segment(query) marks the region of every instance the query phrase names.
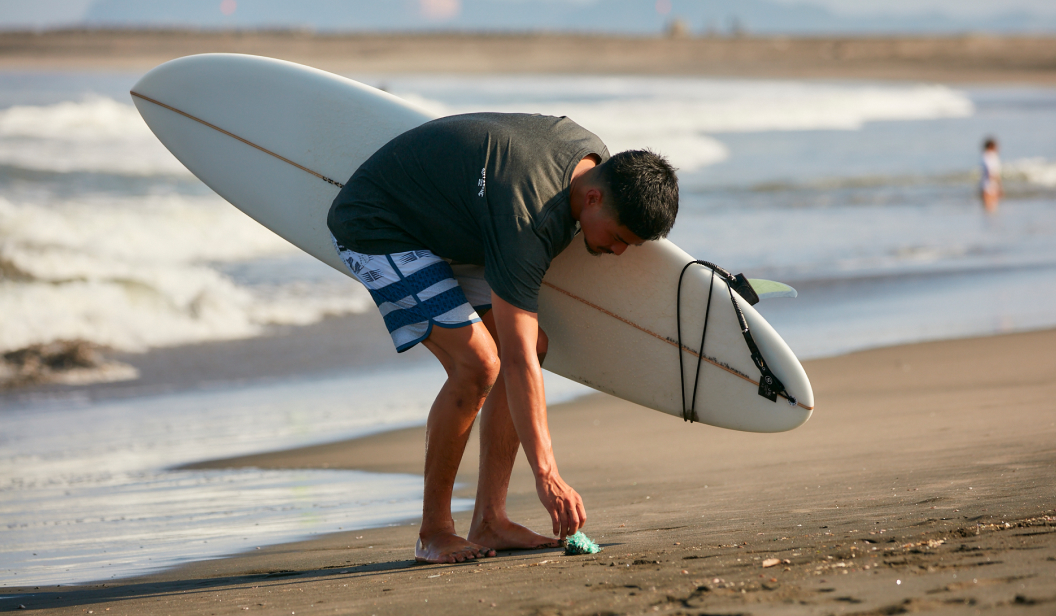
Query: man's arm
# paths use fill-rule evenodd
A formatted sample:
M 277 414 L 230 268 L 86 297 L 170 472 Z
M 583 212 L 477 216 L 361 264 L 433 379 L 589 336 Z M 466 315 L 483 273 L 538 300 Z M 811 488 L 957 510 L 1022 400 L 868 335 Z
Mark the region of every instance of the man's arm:
M 519 309 L 492 292 L 492 307 L 499 344 L 502 376 L 505 382 L 510 413 L 517 433 L 535 477 L 538 496 L 552 517 L 554 534 L 563 538 L 574 533 L 584 525 L 586 516 L 582 500 L 576 491 L 561 479 L 553 453 L 548 426 L 542 372 L 536 352 L 539 331 L 537 314 Z

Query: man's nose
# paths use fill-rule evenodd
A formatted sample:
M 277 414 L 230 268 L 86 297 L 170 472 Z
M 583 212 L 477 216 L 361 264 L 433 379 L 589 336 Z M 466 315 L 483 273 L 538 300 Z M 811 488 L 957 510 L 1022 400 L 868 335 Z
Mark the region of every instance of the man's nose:
M 621 255 L 627 249 L 628 245 L 621 242 L 615 242 L 610 248 L 613 254 L 617 256 Z

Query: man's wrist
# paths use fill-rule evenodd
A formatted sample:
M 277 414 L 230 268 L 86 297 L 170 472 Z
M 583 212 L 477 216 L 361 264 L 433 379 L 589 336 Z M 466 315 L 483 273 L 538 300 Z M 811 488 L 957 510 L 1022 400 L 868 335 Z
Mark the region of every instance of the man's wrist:
M 533 473 L 537 481 L 547 481 L 557 474 L 557 468 L 552 458 L 548 460 L 543 460 L 531 465 L 532 467 Z

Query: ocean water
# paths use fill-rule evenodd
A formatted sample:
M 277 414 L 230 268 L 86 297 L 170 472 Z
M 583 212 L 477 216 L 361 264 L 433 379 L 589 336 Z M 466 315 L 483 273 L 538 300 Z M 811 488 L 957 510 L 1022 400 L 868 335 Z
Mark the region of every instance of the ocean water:
M 798 300 L 770 300 L 759 307 L 802 358 L 899 343 L 1056 326 L 1056 89 L 1012 86 L 959 88 L 934 84 L 561 76 L 353 76 L 444 114 L 481 110 L 524 111 L 568 115 L 603 138 L 613 150 L 648 146 L 669 156 L 679 169 L 683 202 L 671 239 L 694 255 L 752 276 L 785 280 L 801 291 Z M 415 516 L 420 509 L 420 479 L 338 471 L 172 471 L 184 463 L 340 439 L 422 422 L 443 374 L 433 364 L 409 360 L 401 370 L 370 371 L 99 401 L 76 397 L 4 404 L 0 416 L 0 585 L 66 584 L 121 576 L 325 532 L 383 524 Z M 60 339 L 82 339 L 125 351 L 263 335 L 273 326 L 305 324 L 370 308 L 370 299 L 354 282 L 305 256 L 212 194 L 167 153 L 140 120 L 126 93 L 138 74 L 0 72 L 0 353 Z M 995 215 L 984 215 L 975 193 L 980 142 L 988 134 L 1000 139 L 1007 197 Z M 546 385 L 552 402 L 584 393 L 581 387 L 553 378 Z
M 444 371 L 422 353 L 406 362 L 401 370 L 362 370 L 352 374 L 328 374 L 263 384 L 218 386 L 175 393 L 164 392 L 132 398 L 99 400 L 75 396 L 9 404 L 0 415 L 0 586 L 52 585 L 119 578 L 329 532 L 382 526 L 417 517 L 421 512 L 422 477 L 339 470 L 179 470 L 179 466 L 194 462 L 341 440 L 424 423 L 433 398 L 444 382 Z M 584 386 L 547 374 L 547 399 L 552 405 L 582 395 Z M 472 500 L 454 499 L 454 510 L 470 510 Z

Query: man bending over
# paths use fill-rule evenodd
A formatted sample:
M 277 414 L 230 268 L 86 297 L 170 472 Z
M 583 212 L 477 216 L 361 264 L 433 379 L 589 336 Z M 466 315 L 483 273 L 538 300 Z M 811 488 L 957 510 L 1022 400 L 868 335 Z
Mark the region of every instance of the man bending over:
M 666 236 L 674 222 L 678 206 L 677 176 L 666 160 L 648 151 L 627 151 L 611 157 L 601 139 L 568 119 L 534 115 L 479 113 L 437 119 L 396 137 L 367 160 L 353 175 L 333 203 L 327 220 L 336 248 L 354 276 L 368 288 L 400 353 L 422 342 L 443 365 L 448 377 L 430 409 L 427 424 L 423 517 L 415 553 L 417 561 L 447 563 L 494 555 L 496 550 L 554 547 L 583 526 L 587 518 L 581 497 L 560 477 L 550 441 L 541 367 L 548 341 L 537 320 L 538 289 L 551 262 L 580 232 L 590 253 L 621 255 L 629 246 Z M 538 496 L 552 518 L 554 538 L 543 536 L 509 520 L 505 508 L 508 485 L 519 446 L 523 446 L 535 479 Z M 457 536 L 450 508 L 454 481 L 474 420 L 481 410 L 479 483 L 468 538 Z

